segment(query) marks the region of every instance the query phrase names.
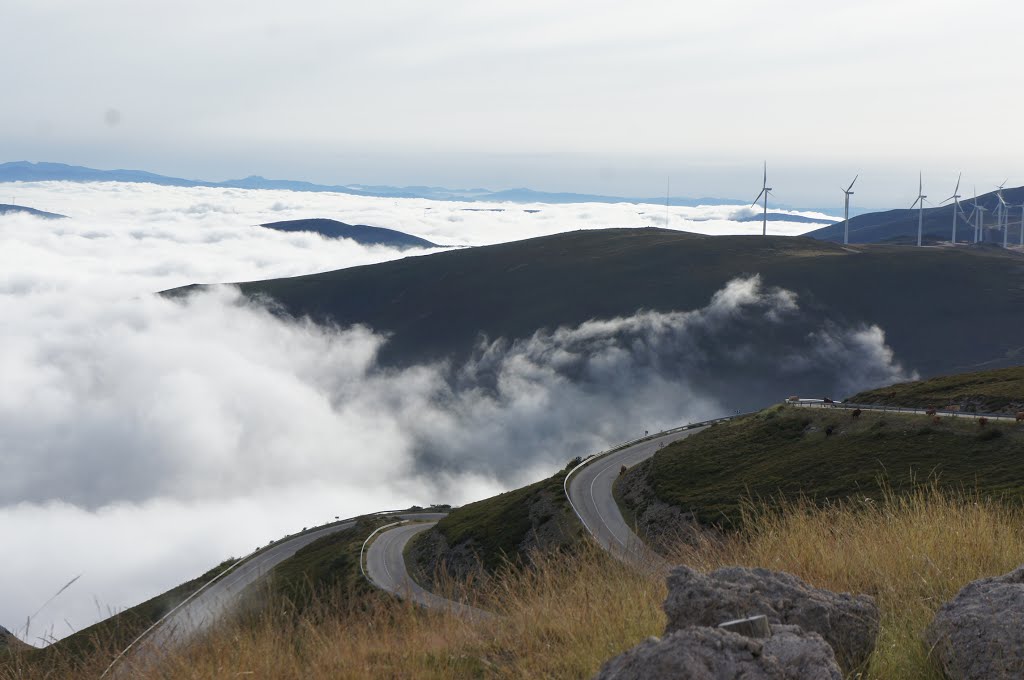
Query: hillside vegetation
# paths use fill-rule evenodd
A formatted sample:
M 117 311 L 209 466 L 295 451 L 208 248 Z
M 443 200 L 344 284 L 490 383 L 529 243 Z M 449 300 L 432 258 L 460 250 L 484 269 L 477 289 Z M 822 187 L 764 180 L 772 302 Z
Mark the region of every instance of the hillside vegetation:
M 386 364 L 409 364 L 445 358 L 463 359 L 472 352 L 480 337 L 528 338 L 538 329 L 577 325 L 591 319 L 633 315 L 637 310 L 674 311 L 700 309 L 732 278 L 760 273 L 765 286 L 780 286 L 796 293 L 803 312 L 823 323 L 880 325 L 900 362 L 924 376 L 963 370 L 989 362 L 991 367 L 1020 363 L 1019 310 L 1024 308 L 1024 257 L 999 249 L 940 249 L 874 245 L 849 247 L 800 237 L 705 236 L 661 229 L 610 229 L 579 231 L 497 245 L 448 252 L 292 278 L 245 283 L 240 286 L 247 295 L 272 297 L 289 313 L 345 326 L 360 323 L 391 335 L 379 358 Z M 775 339 L 765 336 L 763 350 L 770 355 Z M 985 333 L 963 333 L 963 328 L 985 328 Z
M 501 569 L 481 593 L 499 617 L 485 622 L 463 619 L 385 598 L 354 605 L 352 601 L 326 593 L 300 616 L 281 616 L 278 607 L 270 606 L 262 617 L 226 625 L 162 662 L 155 677 L 171 680 L 198 680 L 243 677 L 307 680 L 376 677 L 413 678 L 590 678 L 605 660 L 664 630 L 664 582 L 660 577 L 628 567 L 591 545 L 567 555 L 539 556 L 527 570 Z M 727 565 L 762 566 L 789 572 L 817 586 L 837 591 L 865 592 L 876 597 L 882 613 L 881 630 L 865 679 L 940 679 L 920 635 L 936 609 L 969 581 L 1010 571 L 1024 560 L 1024 510 L 975 496 L 943 492 L 933 487 L 921 487 L 905 496 L 885 496 L 875 504 L 853 501 L 824 508 L 798 503 L 763 511 L 750 506 L 745 529 L 721 539 L 678 548 L 676 558 L 706 571 Z M 0 680 L 96 679 L 110 657 L 97 654 L 54 669 L 40 669 L 16 654 L 0 667 Z
M 898 495 L 925 481 L 934 480 L 941 488 L 977 490 L 980 494 L 1017 503 L 1024 499 L 1024 430 L 1017 425 L 992 422 L 982 428 L 974 419 L 941 418 L 938 423 L 923 415 L 865 412 L 856 420 L 848 410 L 814 409 L 778 406 L 751 416 L 717 424 L 700 433 L 666 447 L 628 474 L 645 476 L 656 500 L 692 513 L 701 524 L 736 529 L 742 524 L 744 502 L 753 499 L 790 500 L 805 497 L 818 505 L 851 497 L 879 500 L 885 488 Z M 630 507 L 634 515 L 643 515 L 644 507 Z
M 1024 366 L 1015 366 L 1009 368 L 936 377 L 931 379 L 898 384 L 859 393 L 849 399 L 855 403 L 910 407 L 930 406 L 941 409 L 953 406 L 968 412 L 1015 413 L 1024 410 Z
M 527 564 L 538 552 L 548 553 L 578 547 L 584 536 L 584 531 L 568 504 L 563 488 L 566 469 L 548 479 L 455 509 L 432 529 L 415 538 L 407 552 L 407 560 L 417 581 L 426 585 L 434 585 L 441 572 L 459 581 L 492 573 L 509 564 Z

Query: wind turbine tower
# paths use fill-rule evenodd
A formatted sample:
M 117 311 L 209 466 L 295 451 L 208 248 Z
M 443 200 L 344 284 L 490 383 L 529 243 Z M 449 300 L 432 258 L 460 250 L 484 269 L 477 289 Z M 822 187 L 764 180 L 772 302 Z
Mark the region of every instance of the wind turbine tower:
M 764 168 L 763 185 L 761 191 L 752 203 L 751 207 L 755 206 L 759 200 L 763 199 L 763 225 L 762 236 L 766 235 L 767 211 L 767 201 L 769 193 L 773 190 L 767 186 L 766 163 L 765 161 Z
M 844 245 L 848 245 L 849 208 L 850 196 L 853 195 L 852 188 L 860 174 L 858 174 L 847 188 L 843 190 L 845 196 L 844 215 Z
M 923 213 L 925 200 L 927 196 L 923 194 L 923 178 L 919 172 L 919 193 L 915 201 L 910 207 L 912 210 L 915 206 L 919 206 L 919 221 L 917 235 L 917 246 L 921 247 L 922 243 Z
M 959 176 L 952 196 L 944 201 L 942 202 L 945 203 L 951 200 L 954 202 L 953 209 L 953 213 L 952 234 L 951 243 L 954 247 L 957 243 L 956 239 L 957 223 L 957 211 L 960 210 L 962 212 L 958 199 L 961 197 L 958 193 L 960 181 L 961 181 L 962 173 Z
M 987 209 L 978 204 L 977 198 L 976 187 L 974 193 L 974 208 L 972 212 L 972 215 L 976 214 L 975 225 L 974 243 L 980 243 L 983 239 L 983 231 L 984 213 Z
M 998 200 L 997 211 L 998 209 L 998 218 L 997 225 L 1003 229 L 1003 246 L 1005 249 L 1008 245 L 1008 220 L 1009 206 L 1001 194 L 1003 185 L 1000 185 L 996 193 Z

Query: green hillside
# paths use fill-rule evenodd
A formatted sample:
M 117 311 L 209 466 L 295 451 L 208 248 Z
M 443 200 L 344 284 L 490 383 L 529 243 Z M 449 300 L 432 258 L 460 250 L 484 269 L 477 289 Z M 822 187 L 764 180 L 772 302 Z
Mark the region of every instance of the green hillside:
M 990 423 L 981 427 L 974 419 L 946 417 L 936 423 L 930 416 L 867 412 L 854 419 L 851 411 L 777 406 L 754 415 L 718 424 L 698 434 L 663 448 L 649 461 L 629 473 L 645 475 L 655 500 L 691 512 L 701 524 L 734 528 L 740 524 L 744 502 L 751 499 L 795 499 L 802 496 L 819 503 L 848 498 L 880 499 L 885 489 L 900 493 L 934 480 L 939 486 L 966 490 L 1019 502 L 1024 499 L 1024 429 L 1011 423 Z M 643 500 L 628 510 L 643 515 Z
M 1014 413 L 1024 410 L 1024 365 L 1010 368 L 942 376 L 926 380 L 903 383 L 863 392 L 850 398 L 851 402 L 858 403 L 909 407 L 914 406 L 930 406 L 942 409 L 952 405 L 966 412 Z
M 584 536 L 583 528 L 576 518 L 564 494 L 563 484 L 568 467 L 548 479 L 455 509 L 433 529 L 416 538 L 408 550 L 407 559 L 418 581 L 430 585 L 442 564 L 449 574 L 461 580 L 480 572 L 492 572 L 508 562 L 526 563 L 532 550 L 548 551 L 570 548 Z
M 590 319 L 630 315 L 641 309 L 670 311 L 702 308 L 733 277 L 760 273 L 766 286 L 781 286 L 796 292 L 807 316 L 841 324 L 879 324 L 899 359 L 924 376 L 1020 363 L 1021 350 L 1019 310 L 1024 306 L 1024 257 L 999 249 L 947 249 L 873 245 L 848 247 L 807 238 L 730 236 L 712 237 L 659 229 L 611 229 L 578 231 L 504 244 L 454 251 L 300 277 L 245 283 L 240 287 L 248 295 L 273 297 L 288 313 L 346 325 L 362 323 L 392 336 L 380 355 L 384 364 L 403 364 L 469 355 L 479 337 L 528 338 L 536 329 L 578 324 Z M 966 328 L 985 328 L 985 333 L 966 333 Z M 176 289 L 178 295 L 193 288 Z

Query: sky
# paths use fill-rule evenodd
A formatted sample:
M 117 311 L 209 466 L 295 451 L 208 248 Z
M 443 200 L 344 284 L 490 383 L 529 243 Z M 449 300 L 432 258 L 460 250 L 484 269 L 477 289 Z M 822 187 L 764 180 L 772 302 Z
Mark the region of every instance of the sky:
M 369 327 L 334 328 L 274 315 L 226 285 L 178 302 L 151 293 L 194 282 L 216 283 L 296 275 L 431 253 L 402 251 L 256 227 L 268 221 L 322 216 L 402 230 L 448 246 L 476 246 L 582 228 L 664 225 L 664 206 L 589 204 L 519 206 L 360 197 L 328 193 L 165 187 L 143 184 L 42 182 L 0 184 L 24 203 L 72 216 L 60 221 L 17 215 L 0 216 L 0 318 L 4 319 L 0 357 L 0 522 L 5 534 L 0 566 L 0 624 L 36 645 L 68 634 L 301 528 L 368 512 L 434 503 L 462 504 L 547 477 L 573 457 L 596 452 L 640 434 L 733 412 L 738 389 L 747 400 L 778 393 L 777 382 L 817 376 L 838 394 L 912 377 L 885 343 L 884 329 L 869 325 L 842 326 L 805 312 L 795 293 L 765 286 L 754 273 L 731 281 L 699 308 L 595 320 L 573 327 L 538 329 L 531 337 L 484 339 L 466 361 L 383 369 L 375 359 L 388 337 Z M 737 206 L 671 207 L 670 227 L 706 233 L 758 233 L 760 224 L 732 222 Z M 796 331 L 768 357 L 743 342 L 780 323 Z M 712 378 L 725 367 L 766 378 L 732 387 Z M 771 223 L 772 233 L 798 234 L 807 224 Z M 81 577 L 50 603 L 50 597 L 75 577 Z
M 132 168 L 191 178 L 218 180 L 252 175 L 330 183 L 510 187 L 634 196 L 663 196 L 667 180 L 679 196 L 755 197 L 764 160 L 780 203 L 838 211 L 842 187 L 860 172 L 853 205 L 872 208 L 908 207 L 916 195 L 918 170 L 924 173 L 926 193 L 939 200 L 951 194 L 958 172 L 982 193 L 1008 177 L 1012 186 L 1024 183 L 1016 164 L 1024 152 L 1014 115 L 1024 96 L 1015 86 L 1020 53 L 1011 31 L 1024 20 L 1024 5 L 1010 0 L 872 0 L 830 4 L 811 0 L 688 2 L 661 0 L 565 2 L 419 2 L 395 0 L 367 3 L 184 0 L 159 6 L 122 0 L 6 0 L 0 32 L 0 57 L 6 65 L 0 121 L 0 160 L 57 161 L 103 168 Z

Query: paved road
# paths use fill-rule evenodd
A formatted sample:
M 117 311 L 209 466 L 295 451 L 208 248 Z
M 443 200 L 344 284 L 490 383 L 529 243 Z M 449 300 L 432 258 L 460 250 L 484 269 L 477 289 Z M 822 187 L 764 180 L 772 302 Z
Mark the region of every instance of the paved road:
M 369 580 L 377 587 L 430 608 L 442 610 L 477 619 L 486 619 L 494 616 L 489 612 L 446 599 L 425 590 L 410 577 L 407 570 L 404 555 L 405 546 L 413 537 L 432 528 L 438 522 L 413 522 L 396 526 L 383 531 L 373 540 L 366 553 L 366 570 Z
M 108 672 L 119 663 L 117 676 L 131 675 L 133 671 L 141 672 L 143 666 L 158 656 L 160 652 L 185 642 L 193 636 L 210 628 L 236 603 L 244 590 L 267 576 L 274 567 L 293 556 L 300 549 L 321 538 L 353 527 L 357 521 L 352 519 L 286 539 L 247 558 L 217 580 L 203 588 L 145 633 L 112 664 Z M 399 520 L 421 517 L 441 518 L 443 514 L 406 513 L 393 515 Z
M 623 465 L 630 467 L 651 457 L 664 445 L 685 438 L 707 428 L 703 426 L 668 434 L 645 441 L 599 458 L 578 469 L 570 478 L 567 487 L 569 499 L 584 525 L 602 547 L 618 558 L 636 566 L 660 570 L 668 565 L 666 560 L 646 546 L 632 530 L 623 517 L 613 496 L 612 489 Z

